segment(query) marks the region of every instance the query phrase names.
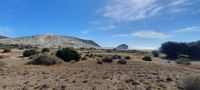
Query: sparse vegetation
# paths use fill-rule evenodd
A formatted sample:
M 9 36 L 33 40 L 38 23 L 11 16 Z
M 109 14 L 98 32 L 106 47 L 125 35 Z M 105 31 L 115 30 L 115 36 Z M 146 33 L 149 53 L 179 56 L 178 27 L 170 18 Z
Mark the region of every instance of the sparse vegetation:
M 113 58 L 109 56 L 107 56 L 103 58 L 102 59 L 103 62 L 108 62 L 109 63 L 113 62 Z
M 36 54 L 39 54 L 39 52 L 35 50 L 25 50 L 23 54 L 24 57 L 28 57 Z
M 0 59 L 9 58 L 9 56 L 5 55 L 0 55 Z
M 184 84 L 184 88 L 187 90 L 200 90 L 200 76 L 191 76 L 187 77 L 183 80 Z
M 191 63 L 191 60 L 187 58 L 178 58 L 176 61 L 177 64 L 188 65 L 192 64 Z
M 152 61 L 152 58 L 149 56 L 144 56 L 143 59 L 145 61 Z
M 4 49 L 2 53 L 7 53 L 11 52 L 11 49 Z
M 82 57 L 81 60 L 87 60 L 87 57 Z
M 119 59 L 118 62 L 118 64 L 127 64 L 127 61 L 124 59 Z
M 64 61 L 69 62 L 72 60 L 79 61 L 81 57 L 79 53 L 73 49 L 69 48 L 65 48 L 61 50 L 59 50 L 57 51 L 56 56 L 64 60 Z
M 128 60 L 132 59 L 131 58 L 130 56 L 125 56 L 124 58 Z
M 28 63 L 28 64 L 39 65 L 46 65 L 47 66 L 57 64 L 63 63 L 64 62 L 60 59 L 54 56 L 49 55 L 45 54 L 46 55 L 41 55 L 29 62 Z
M 6 63 L 2 61 L 0 61 L 0 66 L 2 66 L 6 65 Z
M 50 49 L 48 48 L 44 48 L 43 47 L 42 52 L 50 52 Z

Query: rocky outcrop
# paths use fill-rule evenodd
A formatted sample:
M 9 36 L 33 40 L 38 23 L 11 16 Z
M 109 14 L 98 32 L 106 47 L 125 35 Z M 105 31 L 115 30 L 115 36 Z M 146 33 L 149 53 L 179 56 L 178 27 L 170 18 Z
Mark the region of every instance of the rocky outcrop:
M 79 38 L 68 36 L 62 36 L 47 34 L 43 35 L 38 35 L 22 37 L 16 38 L 12 38 L 4 39 L 0 40 L 0 43 L 7 44 L 19 44 L 35 46 L 41 48 L 54 48 L 65 47 L 82 48 L 100 48 L 100 46 L 98 44 L 91 40 L 84 40 Z
M 0 35 L 0 39 L 4 39 L 9 37 L 1 36 Z
M 120 45 L 115 49 L 121 50 L 124 50 L 128 49 L 128 45 L 124 44 L 122 44 Z

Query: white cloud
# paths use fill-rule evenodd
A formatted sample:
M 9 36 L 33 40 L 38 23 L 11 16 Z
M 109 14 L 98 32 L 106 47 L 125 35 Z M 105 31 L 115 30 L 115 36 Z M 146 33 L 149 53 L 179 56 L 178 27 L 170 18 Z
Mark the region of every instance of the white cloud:
M 158 0 L 110 0 L 110 2 L 105 6 L 99 10 L 97 11 L 99 12 L 105 17 L 107 17 L 119 22 L 122 21 L 133 21 L 143 19 L 154 16 L 158 15 L 163 8 L 163 7 L 156 4 L 156 1 Z
M 196 26 L 192 26 L 194 27 L 189 27 L 181 29 L 179 29 L 175 31 L 172 32 L 174 33 L 178 33 L 191 32 L 200 32 L 200 27 Z
M 197 0 L 190 1 L 192 0 L 172 0 L 161 2 L 163 1 L 157 0 L 108 0 L 107 4 L 98 10 L 96 11 L 99 13 L 104 17 L 111 19 L 117 22 L 124 22 L 122 21 L 128 22 L 132 21 L 141 20 L 148 18 L 167 13 L 176 13 L 190 11 L 190 7 L 187 6 L 190 5 L 195 4 L 191 2 L 195 2 Z
M 169 4 L 171 6 L 177 6 L 185 3 L 189 1 L 190 0 L 173 0 L 175 1 Z
M 5 26 L 0 26 L 0 35 L 5 36 L 13 37 L 14 36 L 14 32 L 12 28 Z
M 130 34 L 118 34 L 111 36 L 114 37 L 119 37 L 128 38 L 133 37 L 145 39 L 165 39 L 171 37 L 170 35 L 164 34 L 159 32 L 153 31 L 137 31 L 139 32 L 134 32 Z
M 158 39 L 165 39 L 171 36 L 158 32 L 152 31 L 138 31 L 140 32 L 136 32 L 132 34 L 134 37 L 141 38 L 145 38 Z

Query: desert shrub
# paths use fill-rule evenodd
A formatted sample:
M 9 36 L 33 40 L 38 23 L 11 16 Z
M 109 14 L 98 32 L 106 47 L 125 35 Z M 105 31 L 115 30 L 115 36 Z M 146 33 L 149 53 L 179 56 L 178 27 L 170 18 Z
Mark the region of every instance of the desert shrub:
M 116 54 L 111 57 L 114 59 L 121 59 L 121 56 Z
M 185 89 L 188 90 L 200 90 L 200 76 L 191 76 L 187 77 L 183 80 L 184 86 Z
M 98 64 L 103 64 L 103 61 L 102 60 L 98 60 L 97 63 Z
M 60 59 L 55 56 L 47 55 L 48 54 L 44 55 L 41 55 L 29 62 L 28 63 L 28 64 L 39 65 L 46 65 L 47 66 L 57 64 L 63 63 L 64 61 Z
M 118 64 L 127 64 L 127 61 L 124 59 L 119 59 L 118 62 Z
M 5 55 L 0 55 L 0 59 L 9 58 L 9 56 Z
M 43 47 L 42 52 L 50 52 L 50 49 L 48 48 L 44 48 Z
M 11 52 L 11 49 L 4 49 L 2 53 L 7 53 Z
M 132 59 L 131 58 L 130 56 L 125 56 L 124 58 L 128 60 Z
M 107 56 L 101 59 L 103 60 L 101 61 L 105 62 L 109 62 L 109 63 L 113 62 L 113 58 L 109 56 Z
M 56 56 L 64 60 L 64 61 L 69 62 L 72 60 L 79 61 L 81 57 L 81 56 L 78 52 L 73 49 L 67 48 L 63 48 L 65 49 L 59 50 L 57 51 Z
M 6 65 L 6 63 L 2 61 L 0 61 L 0 66 L 2 66 Z
M 87 57 L 82 57 L 81 60 L 87 60 Z
M 152 51 L 153 56 L 156 57 L 160 57 L 160 52 L 156 50 L 154 51 Z
M 39 54 L 39 52 L 35 50 L 25 50 L 23 53 L 24 58 L 25 57 L 27 57 L 37 54 Z
M 96 57 L 92 54 L 91 53 L 88 57 L 92 58 Z
M 191 60 L 187 58 L 178 58 L 178 60 L 177 58 L 175 62 L 178 64 L 186 65 L 190 65 L 191 64 Z
M 102 58 L 104 56 L 99 54 L 98 53 L 97 57 Z
M 85 57 L 89 56 L 89 53 L 88 53 L 84 55 L 87 56 Z
M 144 56 L 143 59 L 145 61 L 152 61 L 152 58 L 149 56 Z

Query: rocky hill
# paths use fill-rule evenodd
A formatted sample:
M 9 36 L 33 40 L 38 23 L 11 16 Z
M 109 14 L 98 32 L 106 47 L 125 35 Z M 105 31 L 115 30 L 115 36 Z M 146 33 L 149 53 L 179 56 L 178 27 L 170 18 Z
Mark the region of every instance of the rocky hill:
M 9 37 L 1 36 L 0 35 L 0 39 L 4 39 Z
M 122 44 L 118 46 L 117 47 L 116 49 L 120 50 L 124 50 L 128 49 L 128 45 L 124 44 Z
M 100 46 L 98 44 L 91 40 L 84 40 L 79 38 L 67 36 L 62 36 L 47 34 L 43 35 L 38 35 L 22 37 L 16 38 L 12 38 L 2 39 L 1 38 L 0 43 L 7 44 L 17 44 L 28 45 L 35 46 L 41 48 L 52 48 L 65 47 L 82 48 L 100 48 Z

